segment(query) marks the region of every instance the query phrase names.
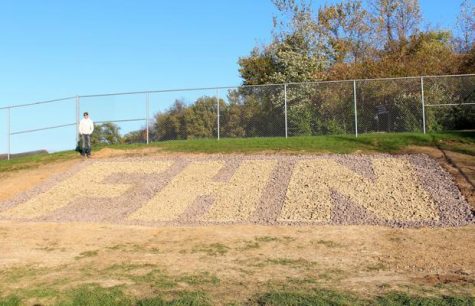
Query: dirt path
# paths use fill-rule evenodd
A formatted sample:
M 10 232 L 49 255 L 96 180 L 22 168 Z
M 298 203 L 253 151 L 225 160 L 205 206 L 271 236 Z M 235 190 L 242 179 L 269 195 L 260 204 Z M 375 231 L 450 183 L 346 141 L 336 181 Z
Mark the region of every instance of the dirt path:
M 453 165 L 449 171 L 455 178 L 456 182 L 460 189 L 471 205 L 472 208 L 475 212 L 475 157 L 473 156 L 458 153 L 449 151 L 445 151 L 446 155 L 450 160 Z

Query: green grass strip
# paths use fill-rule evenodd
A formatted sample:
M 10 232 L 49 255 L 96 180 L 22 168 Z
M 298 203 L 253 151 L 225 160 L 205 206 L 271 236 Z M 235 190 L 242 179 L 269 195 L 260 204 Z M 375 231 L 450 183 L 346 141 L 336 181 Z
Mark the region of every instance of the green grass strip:
M 475 132 L 451 132 L 447 133 L 423 134 L 419 133 L 377 133 L 363 134 L 358 137 L 351 135 L 329 136 L 302 136 L 285 138 L 281 137 L 244 138 L 214 139 L 197 139 L 154 142 L 148 145 L 144 144 L 134 144 L 102 145 L 94 146 L 93 151 L 97 151 L 105 147 L 120 150 L 140 149 L 150 147 L 159 148 L 167 152 L 200 153 L 222 153 L 226 154 L 235 153 L 247 154 L 264 152 L 299 153 L 325 153 L 348 154 L 357 152 L 366 153 L 376 152 L 383 153 L 397 153 L 409 146 L 439 146 L 444 149 L 475 156 Z M 44 164 L 78 158 L 79 154 L 73 150 L 49 154 L 45 153 L 15 158 L 9 161 L 5 160 L 0 160 L 0 172 L 4 172 L 37 167 Z

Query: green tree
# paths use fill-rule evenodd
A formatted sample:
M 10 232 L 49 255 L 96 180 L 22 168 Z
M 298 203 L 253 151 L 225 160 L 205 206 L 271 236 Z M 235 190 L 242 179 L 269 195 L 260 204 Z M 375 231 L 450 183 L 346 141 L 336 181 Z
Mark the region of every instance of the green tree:
M 246 125 L 243 114 L 243 110 L 244 108 L 237 97 L 238 93 L 236 91 L 230 90 L 228 97 L 231 102 L 227 105 L 224 104 L 224 101 L 220 100 L 220 106 L 223 105 L 220 119 L 221 119 L 220 126 L 221 124 L 221 135 L 224 137 L 246 137 L 246 132 L 245 127 Z
M 163 140 L 186 139 L 187 137 L 185 115 L 187 108 L 184 102 L 177 99 L 174 104 L 171 108 L 164 112 L 158 113 L 155 116 L 155 122 L 152 128 L 154 140 Z
M 228 104 L 220 99 L 220 132 L 223 137 L 280 136 L 284 133 L 284 85 L 255 86 L 255 85 L 326 80 L 361 79 L 446 74 L 475 72 L 475 59 L 473 6 L 468 0 L 463 3 L 459 20 L 461 37 L 454 39 L 452 31 L 421 30 L 421 13 L 419 0 L 343 0 L 317 8 L 313 6 L 311 0 L 272 0 L 278 12 L 274 19 L 273 38 L 271 43 L 251 50 L 250 54 L 239 59 L 239 72 L 243 80 L 243 86 L 228 92 Z M 333 83 L 319 83 L 292 84 L 287 87 L 287 111 L 289 135 L 341 134 L 354 132 L 353 82 Z M 420 94 L 420 84 L 418 79 L 407 80 L 358 82 L 358 119 L 360 132 L 371 131 L 417 131 L 421 129 Z M 168 111 L 156 114 L 151 136 L 158 140 L 217 137 L 217 99 L 212 97 L 201 97 L 189 106 L 178 100 Z M 473 109 L 463 106 L 450 109 L 432 108 L 426 115 L 428 129 L 468 127 L 473 120 Z M 466 101 L 473 101 L 474 97 L 468 94 L 457 96 L 461 91 L 473 92 L 473 85 L 465 79 L 461 84 L 431 84 L 427 79 L 426 90 L 427 101 Z M 376 115 L 378 108 L 388 110 L 384 121 Z
M 111 122 L 108 122 L 100 124 L 95 124 L 94 131 L 91 137 L 91 144 L 118 144 L 122 142 L 122 138 L 119 132 L 120 128 L 119 126 Z
M 186 138 L 211 138 L 216 137 L 217 133 L 217 102 L 216 98 L 212 97 L 205 97 L 200 98 L 187 108 L 185 112 Z
M 277 40 L 262 49 L 255 48 L 248 57 L 241 57 L 238 62 L 240 67 L 239 71 L 243 80 L 244 85 L 254 85 L 270 83 L 297 82 L 311 81 L 316 79 L 317 72 L 323 70 L 323 60 L 312 53 L 307 42 L 302 35 L 298 33 L 294 33 L 283 38 L 283 40 Z
M 139 130 L 133 131 L 128 133 L 123 136 L 123 143 L 129 144 L 138 143 L 145 143 L 147 138 L 146 133 L 146 129 L 141 129 Z

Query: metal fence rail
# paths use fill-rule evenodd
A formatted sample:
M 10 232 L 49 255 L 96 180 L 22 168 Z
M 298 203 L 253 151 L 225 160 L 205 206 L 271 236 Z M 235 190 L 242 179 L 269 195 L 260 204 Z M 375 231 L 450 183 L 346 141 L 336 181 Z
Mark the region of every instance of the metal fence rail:
M 173 139 L 247 137 L 317 135 L 353 134 L 356 138 L 361 133 L 384 132 L 420 132 L 475 128 L 475 74 L 462 75 L 406 77 L 255 85 L 229 86 L 82 95 L 9 106 L 0 108 L 1 125 L 0 140 L 0 152 L 5 152 L 8 160 L 13 152 L 31 151 L 41 146 L 49 146 L 54 149 L 70 148 L 78 142 L 78 128 L 82 111 L 88 111 L 97 124 L 113 123 L 128 134 L 127 142 L 148 142 Z

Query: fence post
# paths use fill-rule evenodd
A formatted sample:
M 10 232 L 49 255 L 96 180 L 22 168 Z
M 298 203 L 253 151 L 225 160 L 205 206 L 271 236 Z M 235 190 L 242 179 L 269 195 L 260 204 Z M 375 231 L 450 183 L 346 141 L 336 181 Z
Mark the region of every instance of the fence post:
M 424 79 L 425 78 L 421 77 L 421 93 L 422 111 L 422 119 L 423 129 L 423 133 L 426 134 L 426 127 L 425 108 L 425 104 L 424 87 Z
M 219 89 L 216 89 L 217 107 L 217 140 L 220 140 L 220 111 L 219 94 Z
M 11 108 L 8 108 L 7 121 L 8 140 L 7 145 L 7 160 L 10 160 L 11 150 L 11 113 Z
M 80 97 L 78 96 L 76 96 L 76 144 L 74 145 L 77 145 L 79 141 L 79 129 L 80 111 Z
M 284 107 L 285 125 L 285 138 L 288 138 L 288 125 L 287 108 L 287 85 L 285 82 L 284 87 Z
M 147 146 L 149 143 L 149 106 L 150 102 L 149 99 L 150 93 L 147 92 L 146 95 L 146 140 Z
M 356 80 L 353 81 L 353 86 L 354 102 L 354 106 L 355 124 L 355 137 L 358 137 L 358 127 L 357 110 L 357 97 L 356 84 Z

